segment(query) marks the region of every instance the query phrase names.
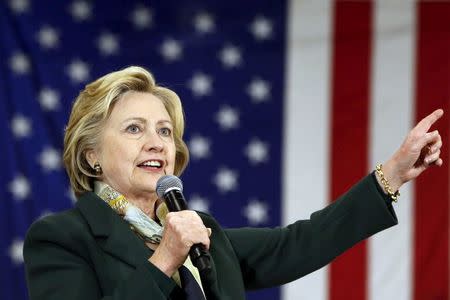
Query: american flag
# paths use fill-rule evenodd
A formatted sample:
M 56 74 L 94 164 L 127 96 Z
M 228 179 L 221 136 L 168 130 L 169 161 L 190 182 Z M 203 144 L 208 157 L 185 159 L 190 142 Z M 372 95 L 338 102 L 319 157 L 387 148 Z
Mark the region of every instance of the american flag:
M 402 187 L 400 202 L 394 206 L 401 224 L 354 247 L 330 265 L 282 288 L 248 293 L 248 299 L 372 299 L 449 299 L 449 157 L 447 144 L 450 136 L 450 2 L 378 1 L 223 1 L 51 1 L 12 0 L 0 2 L 0 116 L 6 123 L 0 128 L 3 174 L 0 178 L 0 200 L 1 299 L 27 299 L 22 252 L 23 242 L 28 227 L 37 218 L 72 207 L 75 200 L 61 163 L 62 140 L 72 101 L 85 84 L 104 74 L 131 65 L 143 65 L 154 74 L 158 83 L 174 90 L 180 95 L 186 112 L 186 140 L 191 152 L 191 162 L 182 177 L 190 208 L 211 213 L 225 227 L 258 226 L 280 226 L 306 217 L 329 203 L 392 154 L 415 123 L 436 108 L 443 108 L 447 113 L 436 126 L 444 140 L 443 152 L 444 166 L 430 170 L 415 182 Z

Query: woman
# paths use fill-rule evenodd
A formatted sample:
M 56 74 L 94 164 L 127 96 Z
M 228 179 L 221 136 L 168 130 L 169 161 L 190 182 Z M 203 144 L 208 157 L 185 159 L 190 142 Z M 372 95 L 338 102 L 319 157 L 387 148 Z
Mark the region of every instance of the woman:
M 425 118 L 411 131 L 398 151 L 385 163 L 358 183 L 342 197 L 326 208 L 312 214 L 310 220 L 299 221 L 284 228 L 268 229 L 241 228 L 224 230 L 211 216 L 191 211 L 167 213 L 167 209 L 157 197 L 155 190 L 157 179 L 166 174 L 180 175 L 188 163 L 188 150 L 182 139 L 184 124 L 181 102 L 174 92 L 156 85 L 151 74 L 141 67 L 130 67 L 123 70 L 111 73 L 86 86 L 75 101 L 65 135 L 64 163 L 78 201 L 73 209 L 41 219 L 32 225 L 28 233 L 24 249 L 24 254 L 30 299 L 184 299 L 198 293 L 192 299 L 202 299 L 205 293 L 208 299 L 245 299 L 245 289 L 264 288 L 292 281 L 325 265 L 351 246 L 377 232 L 396 224 L 397 220 L 391 203 L 397 196 L 401 185 L 415 178 L 430 166 L 443 164 L 440 157 L 441 137 L 437 131 L 427 132 L 432 124 L 442 116 L 443 110 L 437 110 Z M 189 247 L 199 243 L 210 251 L 212 266 L 210 276 L 200 279 L 188 257 Z

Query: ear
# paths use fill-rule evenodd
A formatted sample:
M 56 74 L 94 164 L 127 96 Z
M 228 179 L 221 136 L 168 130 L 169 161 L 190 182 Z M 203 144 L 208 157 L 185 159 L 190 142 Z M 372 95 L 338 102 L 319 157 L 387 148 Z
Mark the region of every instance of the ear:
M 95 163 L 98 162 L 98 157 L 97 152 L 93 149 L 88 149 L 85 153 L 85 157 L 87 161 L 91 167 L 92 168 L 94 168 Z

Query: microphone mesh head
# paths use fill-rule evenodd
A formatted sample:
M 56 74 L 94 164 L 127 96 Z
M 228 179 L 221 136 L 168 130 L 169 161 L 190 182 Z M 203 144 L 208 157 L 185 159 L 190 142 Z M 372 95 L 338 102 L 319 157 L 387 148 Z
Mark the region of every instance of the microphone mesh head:
M 179 191 L 183 191 L 183 186 L 181 181 L 177 176 L 171 175 L 165 175 L 160 178 L 157 183 L 156 187 L 156 191 L 159 198 L 163 198 L 164 193 L 170 188 L 177 188 L 181 190 Z

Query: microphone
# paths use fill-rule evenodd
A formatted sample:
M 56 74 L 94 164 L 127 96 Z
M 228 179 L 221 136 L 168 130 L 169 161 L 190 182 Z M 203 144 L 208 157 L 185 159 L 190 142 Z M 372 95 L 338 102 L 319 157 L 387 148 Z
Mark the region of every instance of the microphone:
M 156 187 L 156 191 L 159 198 L 164 199 L 167 206 L 170 212 L 175 212 L 184 210 L 188 209 L 188 207 L 183 194 L 183 186 L 181 180 L 177 176 L 171 175 L 165 175 L 160 178 L 157 183 Z M 203 246 L 202 244 L 194 244 L 191 248 L 189 252 L 190 257 L 193 264 L 199 270 L 200 274 L 205 275 L 211 270 L 210 254 Z

